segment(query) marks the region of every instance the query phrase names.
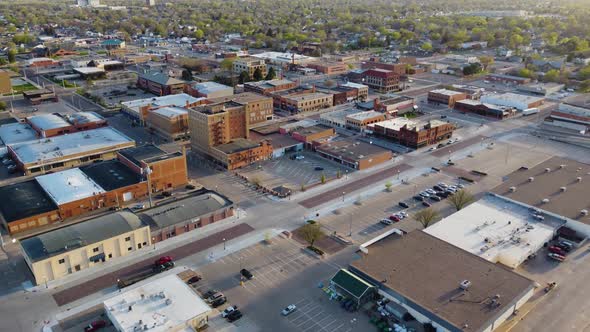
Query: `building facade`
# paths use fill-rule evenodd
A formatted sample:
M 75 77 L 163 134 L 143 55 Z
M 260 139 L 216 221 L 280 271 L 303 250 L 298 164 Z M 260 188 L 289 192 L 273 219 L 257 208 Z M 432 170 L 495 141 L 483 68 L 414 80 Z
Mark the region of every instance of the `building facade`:
M 395 119 L 387 120 L 380 122 L 374 124 L 373 131 L 375 134 L 392 140 L 406 146 L 413 148 L 418 148 L 437 143 L 450 138 L 456 127 L 453 124 L 437 120 L 432 120 L 425 122 L 418 122 L 403 118 L 397 118 Z
M 245 57 L 241 58 L 238 58 L 233 62 L 232 67 L 234 73 L 239 75 L 243 72 L 248 72 L 250 79 L 252 79 L 256 70 L 259 69 L 264 78 L 267 74 L 267 67 L 264 60 L 252 57 Z
M 427 99 L 429 103 L 446 105 L 452 109 L 457 101 L 467 99 L 467 94 L 462 92 L 444 89 L 436 89 L 438 90 L 433 90 L 428 93 Z
M 313 93 L 292 95 L 285 98 L 286 109 L 293 113 L 316 111 L 325 108 L 333 106 L 333 94 L 328 94 L 315 92 Z
M 363 72 L 362 76 L 364 80 L 363 83 L 380 93 L 387 93 L 401 90 L 400 89 L 400 75 L 392 71 L 383 69 L 370 69 Z
M 158 96 L 163 96 L 183 93 L 185 88 L 185 82 L 174 78 L 169 77 L 167 74 L 160 72 L 149 72 L 147 73 L 141 73 L 138 77 L 137 86 L 142 89 L 150 92 Z

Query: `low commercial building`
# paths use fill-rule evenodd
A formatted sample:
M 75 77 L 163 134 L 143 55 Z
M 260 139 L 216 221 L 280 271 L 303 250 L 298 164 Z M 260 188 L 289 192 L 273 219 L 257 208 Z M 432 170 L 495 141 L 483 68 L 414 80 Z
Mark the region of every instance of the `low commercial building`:
M 132 331 L 147 330 L 155 332 L 182 331 L 199 331 L 207 326 L 209 317 L 213 315 L 212 310 L 198 294 L 175 274 L 171 274 L 163 277 L 155 277 L 138 287 L 127 290 L 103 302 L 104 310 L 117 331 Z
M 28 67 L 34 68 L 49 67 L 58 66 L 59 62 L 54 60 L 54 59 L 43 57 L 37 57 L 39 58 L 34 58 L 26 60 L 25 62 L 25 66 Z
M 177 79 L 169 77 L 167 74 L 160 72 L 148 72 L 146 73 L 140 73 L 138 77 L 137 86 L 142 89 L 152 93 L 159 96 L 163 96 L 183 93 L 185 85 L 185 82 Z
M 562 219 L 548 216 L 541 221 L 529 207 L 494 194 L 486 194 L 483 198 L 452 214 L 424 230 L 427 233 L 464 250 L 481 257 L 493 263 L 500 263 L 510 268 L 515 269 L 523 262 L 543 248 L 557 233 L 557 229 L 565 223 Z
M 296 88 L 285 90 L 281 90 L 273 92 L 269 94 L 273 99 L 273 108 L 280 110 L 287 110 L 287 98 L 291 97 L 291 96 L 304 94 L 315 93 L 316 91 L 315 87 L 312 87 L 305 85 L 301 86 L 297 86 Z
M 25 122 L 31 126 L 37 133 L 40 138 L 52 137 L 82 131 L 96 129 L 108 126 L 107 121 L 101 116 L 94 112 L 79 112 L 71 114 L 61 115 L 57 113 L 37 115 L 25 118 Z
M 338 75 L 346 73 L 349 69 L 348 65 L 344 63 L 340 62 L 313 62 L 306 64 L 306 67 L 314 69 L 318 72 L 328 75 Z
M 98 160 L 108 160 L 116 157 L 116 152 L 123 149 L 135 146 L 135 142 L 126 136 L 114 129 L 109 127 L 102 128 L 47 138 L 11 144 L 7 146 L 7 152 L 17 165 L 18 169 L 27 175 L 35 174 L 68 167 L 73 167 Z
M 450 108 L 453 108 L 456 102 L 460 100 L 463 100 L 467 98 L 467 93 L 452 90 L 442 89 L 435 90 L 429 91 L 427 99 L 429 103 L 438 104 L 442 104 L 446 105 Z
M 286 79 L 272 79 L 274 80 L 269 80 L 254 82 L 248 82 L 244 83 L 244 92 L 252 92 L 264 95 L 268 95 L 273 92 L 287 90 L 297 87 L 297 83 Z
M 438 143 L 451 137 L 453 132 L 456 128 L 453 124 L 439 120 L 417 121 L 405 118 L 397 118 L 375 123 L 373 126 L 373 133 L 379 136 L 391 139 L 401 144 L 415 149 L 429 145 Z
M 188 197 L 154 207 L 137 213 L 138 217 L 146 224 L 150 226 L 151 238 L 153 244 L 167 239 L 208 225 L 232 216 L 234 212 L 233 202 L 221 195 L 212 191 L 202 190 Z
M 104 68 L 90 67 L 74 67 L 73 70 L 76 74 L 78 74 L 80 78 L 87 80 L 94 80 L 106 77 L 106 72 Z
M 335 161 L 347 167 L 359 170 L 367 169 L 393 159 L 393 153 L 389 150 L 384 149 L 373 144 L 366 143 L 361 141 L 356 141 L 352 139 L 346 139 L 339 141 L 334 141 L 317 146 L 316 151 L 319 155 L 327 159 Z
M 11 75 L 9 71 L 0 69 L 0 95 L 4 94 L 8 94 L 12 92 Z
M 331 94 L 333 97 L 333 106 L 344 104 L 359 100 L 358 95 L 358 89 L 350 87 L 340 85 L 333 87 L 324 87 L 326 86 L 316 88 L 317 92 L 319 92 L 327 94 Z
M 184 93 L 180 94 L 140 99 L 121 103 L 122 107 L 121 111 L 132 119 L 140 121 L 141 124 L 144 124 L 148 114 L 151 110 L 167 106 L 172 107 L 192 108 L 202 104 L 207 100 L 204 97 L 196 98 Z
M 590 165 L 567 159 L 554 157 L 532 167 L 523 167 L 508 175 L 503 183 L 491 190 L 496 194 L 527 205 L 540 212 L 536 213 L 547 219 L 551 216 L 556 216 L 566 221 L 566 226 L 586 236 L 590 236 L 590 216 L 588 202 L 590 190 L 586 183 L 590 178 Z
M 200 83 L 194 83 L 188 86 L 187 89 L 189 94 L 195 97 L 213 98 L 228 97 L 233 95 L 234 91 L 233 87 L 214 82 L 204 82 Z
M 190 133 L 188 123 L 188 110 L 183 108 L 175 107 L 162 107 L 149 112 L 147 113 L 146 126 L 167 140 L 172 141 L 186 140 L 190 139 Z
M 37 105 L 46 102 L 58 102 L 58 96 L 54 92 L 47 89 L 38 89 L 36 90 L 28 90 L 22 92 L 24 99 L 31 103 L 33 105 Z
M 93 267 L 102 265 L 106 262 L 149 247 L 151 244 L 149 226 L 143 223 L 139 218 L 129 211 L 112 213 L 79 223 L 67 226 L 20 240 L 20 246 L 24 259 L 32 273 L 38 285 L 62 278 L 74 273 Z
M 103 69 L 105 71 L 121 70 L 125 68 L 125 63 L 117 60 L 105 59 L 94 59 L 88 63 L 89 68 L 90 67 L 94 67 L 99 69 Z
M 314 141 L 331 137 L 335 136 L 335 132 L 334 128 L 317 125 L 307 127 L 303 127 L 296 129 L 291 130 L 291 137 L 296 140 L 305 143 L 309 145 Z
M 484 92 L 485 90 L 486 89 L 475 86 L 464 85 L 458 84 L 453 84 L 448 88 L 451 90 L 462 92 L 466 94 L 468 99 L 476 100 L 480 100 L 479 99 Z
M 253 58 L 255 58 L 267 61 L 272 64 L 279 65 L 286 65 L 291 64 L 300 65 L 317 60 L 317 58 L 293 53 L 285 52 L 287 53 L 270 51 L 268 52 L 264 52 L 252 55 Z
M 425 331 L 494 331 L 532 297 L 535 288 L 534 282 L 500 265 L 494 264 L 437 238 L 422 231 L 415 231 L 401 235 L 394 230 L 370 241 L 361 247 L 361 258 L 350 264 L 349 271 L 361 278 L 378 289 L 378 293 L 395 305 L 398 310 L 391 310 L 392 317 L 401 322 L 417 321 Z
M 544 103 L 545 98 L 526 95 L 511 93 L 504 93 L 502 94 L 489 94 L 483 95 L 480 99 L 482 103 L 486 103 L 509 107 L 513 107 L 521 111 L 526 109 L 538 107 Z
M 590 126 L 590 108 L 584 105 L 571 104 L 567 103 L 560 103 L 557 110 L 553 110 L 550 114 L 550 120 L 554 123 L 558 123 L 580 125 L 586 127 Z
M 348 129 L 361 132 L 365 132 L 365 131 L 369 125 L 374 124 L 378 122 L 384 121 L 386 118 L 384 114 L 379 112 L 373 111 L 364 111 L 366 112 L 361 112 L 349 115 L 345 119 L 346 123 L 345 127 Z
M 532 80 L 529 78 L 516 76 L 503 74 L 488 74 L 486 77 L 487 80 L 493 82 L 497 82 L 507 84 L 513 84 L 520 85 L 529 84 Z
M 267 75 L 267 68 L 264 60 L 258 58 L 252 57 L 245 57 L 241 58 L 238 58 L 233 61 L 232 68 L 234 73 L 238 75 L 243 72 L 247 72 L 251 80 L 254 76 L 254 72 L 258 69 L 261 73 L 261 76 L 264 77 Z
M 405 75 L 408 67 L 407 63 L 397 63 L 381 62 L 379 58 L 372 57 L 369 61 L 364 61 L 360 64 L 362 69 L 380 69 L 392 71 L 398 75 Z
M 480 102 L 480 101 L 469 99 L 465 99 L 456 102 L 454 106 L 455 109 L 462 112 L 467 112 L 498 119 L 505 119 L 513 116 L 517 114 L 516 108 L 490 104 Z
M 555 83 L 538 83 L 534 84 L 529 84 L 519 85 L 516 89 L 517 91 L 542 96 L 546 96 L 552 94 L 557 93 L 565 88 L 565 84 Z
M 368 91 L 369 87 L 367 85 L 351 82 L 345 82 L 347 83 L 340 84 L 340 86 L 352 88 L 357 89 L 357 97 L 359 101 L 365 101 L 368 97 Z
M 383 113 L 393 117 L 407 113 L 415 111 L 415 102 L 414 98 L 405 96 L 395 96 L 391 98 L 376 98 L 373 102 L 373 108 L 375 111 Z
M 237 138 L 228 143 L 214 146 L 210 150 L 210 155 L 225 168 L 229 170 L 232 170 L 247 166 L 256 162 L 269 159 L 273 156 L 273 146 L 267 141 L 255 142 L 251 140 L 242 138 Z
M 322 93 L 316 92 L 311 93 L 292 95 L 285 97 L 286 109 L 292 113 L 296 113 L 314 111 L 333 106 L 333 95 L 329 94 Z
M 356 114 L 360 112 L 358 109 L 350 108 L 352 109 L 338 110 L 330 112 L 326 112 L 321 114 L 320 115 L 319 123 L 323 125 L 335 128 L 346 128 L 346 119 L 348 116 Z

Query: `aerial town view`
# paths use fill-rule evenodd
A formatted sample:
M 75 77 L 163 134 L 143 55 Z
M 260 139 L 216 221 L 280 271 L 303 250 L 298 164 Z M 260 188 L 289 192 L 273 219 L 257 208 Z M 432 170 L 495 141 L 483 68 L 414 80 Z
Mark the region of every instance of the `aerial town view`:
M 374 332 L 590 332 L 590 124 L 590 0 L 503 1 L 469 0 L 0 0 L 0 332 Z

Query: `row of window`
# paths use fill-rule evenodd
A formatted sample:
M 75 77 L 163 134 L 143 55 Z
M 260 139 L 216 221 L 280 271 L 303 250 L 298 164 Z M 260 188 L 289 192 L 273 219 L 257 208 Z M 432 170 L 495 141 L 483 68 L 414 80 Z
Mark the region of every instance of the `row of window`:
M 138 249 L 141 249 L 143 245 L 143 247 L 147 246 L 147 242 L 145 240 L 143 243 L 139 243 L 138 245 Z M 65 262 L 65 258 L 61 258 L 63 259 L 59 259 L 58 262 L 60 264 L 64 264 Z M 99 247 L 96 247 L 91 250 L 95 253 L 99 252 Z M 128 251 L 132 251 L 133 249 L 133 247 L 127 247 Z M 112 258 L 112 254 L 108 254 L 108 258 Z M 128 237 L 124 240 L 129 241 L 130 241 L 130 237 Z

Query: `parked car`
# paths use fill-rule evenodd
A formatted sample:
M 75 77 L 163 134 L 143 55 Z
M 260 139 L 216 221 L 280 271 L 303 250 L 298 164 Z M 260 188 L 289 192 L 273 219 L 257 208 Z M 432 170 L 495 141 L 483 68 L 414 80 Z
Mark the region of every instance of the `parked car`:
M 198 275 L 192 277 L 186 282 L 189 284 L 193 284 L 198 282 L 203 279 L 202 278 L 202 277 Z
M 442 200 L 442 198 L 441 197 L 437 195 L 434 195 L 429 198 L 432 200 L 438 202 Z
M 202 297 L 205 299 L 207 299 L 211 297 L 213 295 L 220 292 L 218 291 L 220 290 L 213 289 L 208 290 L 207 292 L 203 293 Z
M 419 195 L 426 198 L 430 197 L 430 194 L 426 192 L 422 192 L 420 193 L 419 194 Z
M 422 205 L 426 207 L 431 207 L 432 206 L 431 203 L 424 201 L 423 200 Z
M 435 151 L 437 148 L 436 147 L 432 147 L 427 151 Z
M 424 197 L 420 196 L 421 195 L 417 195 L 413 197 L 414 199 L 420 201 L 424 201 Z
M 436 193 L 436 191 L 432 189 L 428 188 L 430 189 L 427 189 L 424 191 L 431 195 L 435 195 Z
M 440 148 L 444 147 L 444 144 L 440 143 L 442 144 L 439 144 L 438 143 L 437 148 L 441 149 Z
M 296 155 L 295 158 L 295 160 L 301 160 L 305 158 L 303 155 Z
M 380 223 L 384 225 L 392 225 L 394 221 L 395 222 L 396 222 L 400 221 L 399 217 L 395 216 L 396 215 L 392 215 L 388 218 L 390 219 L 385 218 L 380 220 Z
M 404 211 L 401 211 L 397 213 L 398 217 L 399 215 L 401 219 L 403 219 L 407 217 L 408 217 L 408 213 Z
M 229 322 L 233 322 L 238 320 L 243 316 L 240 310 L 235 310 L 227 316 L 227 318 Z
M 558 261 L 563 262 L 565 260 L 565 256 L 559 254 L 553 253 L 548 253 L 548 257 Z
M 146 205 L 141 203 L 137 203 L 139 204 L 135 204 L 130 208 L 133 210 L 138 210 L 145 209 L 146 207 Z
M 287 316 L 296 310 L 297 308 L 295 304 L 291 304 L 286 307 L 286 308 L 281 311 L 281 313 L 283 316 Z
M 441 182 L 436 185 L 444 189 L 445 188 L 449 187 L 448 186 L 446 183 L 442 182 Z
M 221 292 L 218 291 L 210 295 L 207 299 L 208 302 L 212 302 L 220 298 L 224 297 L 224 294 Z
M 154 264 L 156 265 L 160 265 L 173 261 L 173 258 L 170 256 L 162 256 L 156 260 Z
M 563 240 L 562 240 L 558 242 L 557 245 L 558 246 L 565 250 L 567 252 L 571 251 L 572 250 L 574 246 L 571 242 Z
M 548 248 L 549 252 L 558 254 L 564 256 L 567 254 L 565 250 L 560 247 L 556 246 L 549 246 Z
M 213 308 L 216 308 L 222 305 L 227 302 L 227 300 L 225 296 L 218 298 L 210 303 Z
M 175 265 L 173 261 L 170 261 L 163 264 L 158 264 L 153 267 L 153 271 L 157 273 L 172 269 L 174 266 Z
M 324 168 L 320 166 L 317 166 L 313 169 L 316 171 L 323 171 L 324 169 Z
M 87 325 L 84 329 L 85 332 L 90 332 L 97 331 L 105 327 L 106 327 L 106 322 L 103 320 L 97 320 L 99 321 L 95 321 L 91 322 L 88 326 Z
M 435 190 L 436 192 L 440 192 L 445 190 L 441 187 L 437 185 L 435 185 L 434 187 L 433 185 L 433 190 Z
M 252 277 L 254 277 L 251 272 L 244 268 L 244 269 L 241 270 L 240 273 L 242 276 L 249 280 L 254 278 Z
M 456 187 L 461 189 L 465 188 L 465 185 L 461 184 L 457 184 Z
M 409 208 L 409 205 L 407 203 L 403 202 L 399 202 L 398 205 L 403 208 Z
M 223 318 L 225 318 L 231 313 L 238 309 L 237 305 L 233 305 L 226 308 L 221 314 Z

